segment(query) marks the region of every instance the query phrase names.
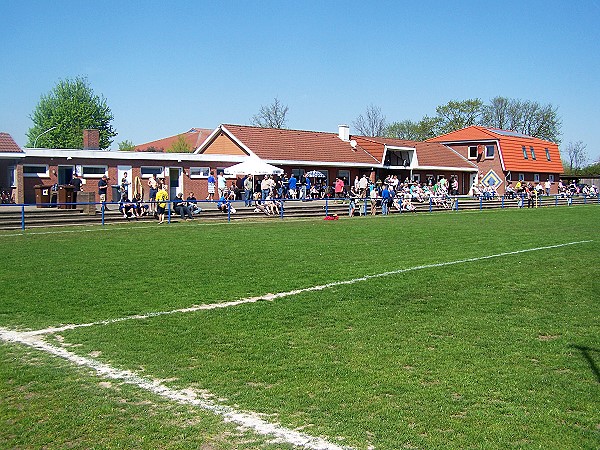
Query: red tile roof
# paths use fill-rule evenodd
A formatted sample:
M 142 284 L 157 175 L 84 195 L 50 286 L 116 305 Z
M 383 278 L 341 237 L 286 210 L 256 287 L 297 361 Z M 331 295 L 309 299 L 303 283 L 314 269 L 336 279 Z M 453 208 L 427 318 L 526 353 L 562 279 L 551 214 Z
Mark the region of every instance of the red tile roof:
M 558 145 L 552 142 L 509 131 L 477 126 L 472 126 L 429 139 L 428 142 L 441 142 L 448 145 L 459 144 L 498 141 L 500 150 L 506 171 L 549 173 L 563 173 L 563 168 Z M 524 159 L 523 148 L 525 146 L 529 159 Z M 532 158 L 530 147 L 534 148 L 536 159 Z M 546 149 L 548 150 L 549 161 L 546 154 Z
M 270 161 L 306 161 L 339 163 L 372 164 L 380 164 L 381 160 L 376 158 L 367 151 L 361 148 L 354 150 L 349 142 L 341 140 L 337 133 L 333 133 L 256 127 L 226 124 L 222 126 L 260 158 Z
M 15 153 L 23 153 L 23 151 L 14 140 L 10 134 L 4 132 L 0 132 L 0 152 Z
M 152 147 L 163 153 L 176 142 L 180 135 L 183 136 L 190 148 L 190 153 L 195 151 L 199 147 L 200 147 L 213 131 L 212 129 L 191 128 L 189 131 L 165 138 L 141 144 L 135 146 L 135 151 L 148 151 L 147 149 Z
M 389 147 L 408 147 L 415 148 L 419 167 L 447 167 L 467 169 L 476 169 L 476 165 L 472 163 L 449 147 L 440 143 L 415 141 L 386 138 L 377 138 L 353 136 L 360 146 L 367 147 L 371 153 L 382 159 L 385 145 Z

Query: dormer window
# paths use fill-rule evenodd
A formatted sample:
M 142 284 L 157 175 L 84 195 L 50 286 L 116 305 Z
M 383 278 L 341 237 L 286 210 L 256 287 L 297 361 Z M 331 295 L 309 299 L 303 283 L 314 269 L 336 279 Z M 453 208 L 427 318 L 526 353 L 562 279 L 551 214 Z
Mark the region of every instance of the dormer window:
M 550 161 L 551 161 L 551 158 L 550 153 L 548 148 L 545 148 L 545 152 L 547 160 Z
M 486 159 L 493 159 L 494 157 L 494 153 L 495 149 L 494 145 L 486 145 L 486 156 L 485 154 Z
M 478 155 L 478 151 L 477 146 L 469 146 L 468 149 L 468 158 L 471 159 L 477 159 Z
M 522 146 L 522 150 L 524 159 L 528 159 L 527 150 L 528 149 L 524 146 Z
M 531 145 L 530 149 L 531 155 L 533 160 L 536 160 L 535 151 L 534 153 L 534 149 Z

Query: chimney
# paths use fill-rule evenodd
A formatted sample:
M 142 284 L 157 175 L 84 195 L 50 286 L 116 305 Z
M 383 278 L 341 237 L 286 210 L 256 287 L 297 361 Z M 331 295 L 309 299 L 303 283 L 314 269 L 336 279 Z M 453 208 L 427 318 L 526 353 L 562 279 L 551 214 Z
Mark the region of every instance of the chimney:
M 339 133 L 338 135 L 341 140 L 345 142 L 348 142 L 350 137 L 349 130 L 349 126 L 345 124 L 340 124 L 339 127 Z
M 99 129 L 83 129 L 83 150 L 100 150 L 99 141 Z

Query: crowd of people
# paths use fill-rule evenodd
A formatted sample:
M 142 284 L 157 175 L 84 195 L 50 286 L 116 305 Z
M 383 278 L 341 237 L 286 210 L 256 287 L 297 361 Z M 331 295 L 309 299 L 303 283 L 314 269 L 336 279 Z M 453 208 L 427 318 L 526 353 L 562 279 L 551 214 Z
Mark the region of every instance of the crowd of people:
M 232 181 L 228 187 L 224 174 L 220 173 L 215 177 L 211 171 L 208 180 L 208 190 L 207 201 L 216 201 L 217 209 L 228 214 L 237 212 L 230 202 L 243 200 L 245 206 L 253 208 L 255 212 L 269 216 L 281 214 L 284 200 L 309 200 L 327 198 L 337 202 L 348 202 L 348 215 L 375 215 L 380 210 L 384 216 L 395 210 L 408 213 L 416 210 L 415 203 L 430 203 L 435 206 L 448 209 L 453 207 L 452 197 L 459 194 L 458 178 L 452 176 L 449 181 L 442 175 L 436 183 L 432 178 L 423 183 L 406 178 L 403 182 L 395 175 L 389 175 L 383 180 L 373 181 L 365 175 L 355 177 L 353 185 L 349 185 L 345 178 L 339 177 L 330 185 L 325 178 L 313 178 L 302 176 L 298 179 L 294 174 L 284 175 L 245 176 Z M 120 184 L 121 199 L 118 210 L 128 219 L 152 215 L 163 224 L 169 196 L 163 178 L 152 176 L 148 179 L 149 201 L 144 203 L 139 193 L 129 200 L 128 193 L 129 181 L 125 172 Z M 504 197 L 517 200 L 522 208 L 526 200 L 529 208 L 537 204 L 538 197 L 550 194 L 552 183 L 549 179 L 545 183 L 517 182 L 514 186 L 508 181 Z M 172 210 L 184 220 L 191 220 L 202 211 L 194 194 L 190 192 L 186 200 L 180 192 L 172 201 Z M 558 194 L 567 197 L 578 195 L 598 197 L 598 188 L 594 185 L 564 184 L 561 179 L 558 184 Z M 486 200 L 500 198 L 494 186 L 478 184 L 472 186 L 469 195 Z M 101 202 L 106 201 L 107 176 L 98 183 Z

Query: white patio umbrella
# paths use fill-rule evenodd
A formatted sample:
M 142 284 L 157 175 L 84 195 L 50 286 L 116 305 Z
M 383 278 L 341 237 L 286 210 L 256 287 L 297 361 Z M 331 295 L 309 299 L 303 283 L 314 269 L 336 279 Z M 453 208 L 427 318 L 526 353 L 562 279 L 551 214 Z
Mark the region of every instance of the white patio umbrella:
M 284 170 L 276 166 L 267 163 L 257 157 L 251 157 L 244 161 L 223 170 L 226 175 L 256 175 L 279 174 L 283 174 Z

